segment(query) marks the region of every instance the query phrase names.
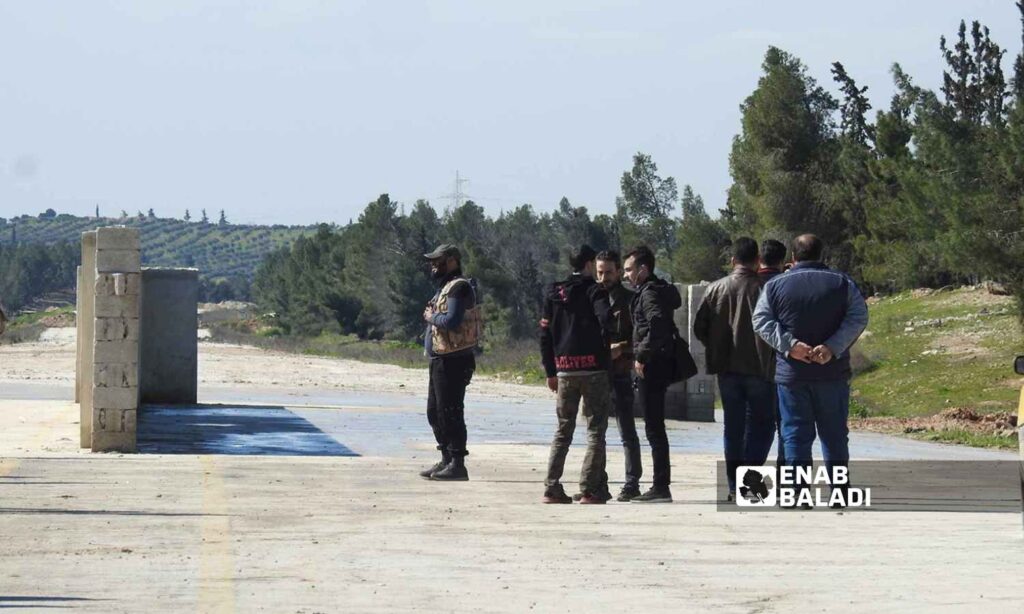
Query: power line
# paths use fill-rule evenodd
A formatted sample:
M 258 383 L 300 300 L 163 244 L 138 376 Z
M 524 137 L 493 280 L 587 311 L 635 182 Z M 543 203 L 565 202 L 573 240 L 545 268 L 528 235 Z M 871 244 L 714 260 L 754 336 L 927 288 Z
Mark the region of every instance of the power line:
M 440 196 L 440 199 L 449 201 L 451 205 L 446 207 L 445 212 L 448 212 L 452 209 L 458 209 L 468 200 L 472 198 L 462 190 L 462 185 L 469 182 L 469 180 L 460 176 L 459 170 L 456 170 L 454 184 L 454 189 L 452 193 Z

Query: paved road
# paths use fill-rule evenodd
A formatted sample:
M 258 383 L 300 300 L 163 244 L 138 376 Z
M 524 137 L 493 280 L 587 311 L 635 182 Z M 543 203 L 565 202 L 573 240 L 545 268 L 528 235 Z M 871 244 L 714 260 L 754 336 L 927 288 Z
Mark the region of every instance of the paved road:
M 200 393 L 201 411 L 177 408 L 153 408 L 143 414 L 140 432 L 145 451 L 166 453 L 305 454 L 350 454 L 412 458 L 434 440 L 424 417 L 423 398 L 413 394 L 400 394 L 244 388 L 207 388 Z M 471 444 L 513 444 L 549 446 L 554 427 L 553 403 L 526 399 L 508 400 L 469 394 L 466 415 Z M 920 441 L 873 433 L 855 432 L 851 434 L 851 452 L 856 459 L 929 460 L 1016 460 L 1015 453 Z M 721 452 L 721 411 L 717 411 L 715 423 L 669 421 L 672 452 L 715 455 Z M 59 386 L 21 383 L 0 386 L 0 399 L 69 399 L 72 390 Z M 618 444 L 614 426 L 609 426 L 609 443 Z M 820 458 L 820 447 L 814 453 Z
M 837 513 L 826 511 L 762 513 L 718 511 L 715 462 L 719 455 L 720 424 L 672 423 L 674 505 L 539 506 L 552 419 L 550 403 L 470 397 L 471 482 L 452 485 L 421 480 L 415 473 L 435 456 L 417 396 L 243 389 L 205 389 L 200 410 L 151 410 L 141 437 L 150 454 L 92 454 L 78 449 L 77 407 L 66 400 L 69 390 L 21 384 L 1 387 L 0 432 L 0 610 L 70 609 L 91 612 L 578 612 L 631 611 L 801 612 L 805 611 L 1020 612 L 1024 558 L 1020 513 L 945 512 Z M 1012 455 L 856 433 L 851 441 L 857 457 L 995 459 Z M 583 451 L 577 446 L 568 457 L 566 482 L 576 477 Z M 613 445 L 609 451 L 609 473 L 621 476 L 622 453 Z

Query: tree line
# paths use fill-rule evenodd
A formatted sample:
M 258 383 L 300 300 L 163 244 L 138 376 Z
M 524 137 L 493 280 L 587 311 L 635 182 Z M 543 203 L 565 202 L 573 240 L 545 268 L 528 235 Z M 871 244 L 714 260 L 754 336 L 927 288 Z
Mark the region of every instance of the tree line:
M 32 244 L 0 245 L 0 298 L 9 316 L 20 310 L 36 298 L 50 292 L 72 289 L 76 287 L 77 269 L 80 259 L 80 248 L 65 241 L 52 245 Z
M 473 201 L 439 214 L 426 200 L 417 201 L 409 212 L 385 195 L 368 204 L 357 220 L 341 227 L 326 226 L 269 255 L 256 272 L 252 293 L 287 333 L 314 334 L 329 330 L 372 338 L 415 339 L 421 332 L 420 312 L 433 290 L 420 255 L 442 242 L 455 243 L 463 250 L 466 270 L 480 281 L 491 343 L 533 335 L 544 284 L 565 274 L 567 249 L 585 242 L 597 249 L 623 249 L 643 242 L 657 251 L 661 273 L 684 282 L 716 279 L 726 271 L 730 240 L 742 235 L 788 241 L 795 235 L 811 231 L 825 239 L 828 263 L 851 273 L 868 292 L 890 292 L 915 287 L 935 287 L 987 279 L 1005 283 L 1022 305 L 1024 288 L 1024 57 L 1017 55 L 1009 79 L 1001 67 L 1005 52 L 982 24 L 962 22 L 952 41 L 940 36 L 938 50 L 946 64 L 939 93 L 918 86 L 897 63 L 891 67 L 896 91 L 888 107 L 872 115 L 867 93 L 838 61 L 831 66 L 836 95 L 815 81 L 799 58 L 773 46 L 766 51 L 757 88 L 741 103 L 741 131 L 733 140 L 729 161 L 732 182 L 724 205 L 713 218 L 689 185 L 679 191 L 674 177 L 662 177 L 650 156 L 639 152 L 623 175 L 614 213 L 595 215 L 563 198 L 554 212 L 539 212 L 527 204 L 490 218 Z M 1024 3 L 1017 2 L 1024 26 Z

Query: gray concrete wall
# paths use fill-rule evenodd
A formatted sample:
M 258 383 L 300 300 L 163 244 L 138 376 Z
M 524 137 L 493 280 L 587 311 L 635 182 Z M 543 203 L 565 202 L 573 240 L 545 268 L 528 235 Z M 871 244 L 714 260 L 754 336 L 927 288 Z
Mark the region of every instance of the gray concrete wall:
M 141 403 L 192 404 L 197 402 L 198 353 L 197 334 L 198 271 L 194 269 L 147 268 L 142 270 L 141 308 L 140 365 L 139 375 Z

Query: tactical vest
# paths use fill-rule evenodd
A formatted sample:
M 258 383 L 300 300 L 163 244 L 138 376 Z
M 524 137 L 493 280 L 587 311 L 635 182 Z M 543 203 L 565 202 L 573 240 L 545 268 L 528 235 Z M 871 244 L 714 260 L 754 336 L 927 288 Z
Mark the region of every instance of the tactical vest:
M 479 343 L 482 333 L 483 322 L 480 305 L 474 298 L 474 304 L 472 308 L 466 309 L 463 319 L 459 326 L 454 329 L 445 329 L 435 326 L 431 326 L 431 348 L 436 355 L 444 355 L 474 347 Z M 470 284 L 470 289 L 473 293 L 473 289 L 468 279 L 456 277 L 444 285 L 440 293 L 435 308 L 438 313 L 447 313 L 447 306 L 448 296 L 458 283 Z

